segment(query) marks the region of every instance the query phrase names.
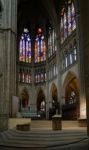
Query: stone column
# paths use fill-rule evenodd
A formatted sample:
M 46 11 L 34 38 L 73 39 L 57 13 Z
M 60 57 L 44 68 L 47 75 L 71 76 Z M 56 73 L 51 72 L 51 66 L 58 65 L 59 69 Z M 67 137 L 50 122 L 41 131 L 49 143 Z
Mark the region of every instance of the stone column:
M 62 84 L 61 71 L 61 58 L 60 45 L 60 35 L 59 24 L 57 24 L 55 28 L 56 28 L 56 32 L 57 38 L 56 43 L 57 41 L 57 48 L 56 55 L 57 67 L 58 71 L 56 72 L 58 72 L 57 77 L 58 83 L 57 81 L 58 85 L 57 88 L 58 86 L 58 95 L 59 109 L 60 109 L 59 112 L 61 116 L 62 114 Z
M 49 111 L 50 103 L 50 99 L 49 86 L 49 69 L 48 65 L 49 67 L 48 60 L 48 54 L 47 52 L 46 55 L 46 119 L 49 119 Z M 47 45 L 48 41 L 46 36 L 46 48 L 48 53 L 48 44 Z
M 0 49 L 0 56 L 1 65 L 0 70 L 1 74 L 0 81 L 0 86 L 1 90 L 0 95 L 0 131 L 4 130 L 8 128 L 8 119 L 11 112 L 11 106 L 12 96 L 15 95 L 16 95 L 16 31 L 17 17 L 17 0 L 3 0 L 3 7 L 0 30 Z
M 32 45 L 32 61 L 31 65 L 32 63 L 31 74 L 31 80 L 32 84 L 31 82 L 32 91 L 31 89 L 32 94 L 32 98 L 30 104 L 32 105 L 30 106 L 31 112 L 33 112 L 37 113 L 37 110 L 36 99 L 37 101 L 36 96 L 36 90 L 34 85 L 35 83 L 35 62 L 34 64 L 35 60 L 34 61 L 35 57 L 35 53 L 34 49 L 35 45 L 35 26 L 34 21 L 32 25 L 31 23 L 31 31 Z M 34 25 L 33 26 L 33 24 L 34 24 Z
M 81 41 L 81 35 L 82 37 L 81 32 L 81 22 L 80 18 L 81 18 L 80 8 L 80 4 L 78 1 L 76 4 L 76 0 L 74 2 L 76 14 L 76 22 L 77 28 L 76 29 L 77 43 L 77 50 L 78 64 L 79 74 L 79 78 L 80 92 L 79 91 L 80 96 L 79 94 L 80 100 L 80 118 L 78 119 L 86 119 L 86 103 L 85 92 L 85 88 L 84 73 L 84 67 L 83 60 L 84 62 L 83 58 L 84 60 L 83 55 L 83 51 Z
M 80 4 L 79 2 L 80 6 L 80 26 L 81 24 L 80 31 L 80 40 L 79 38 L 81 47 L 81 53 L 82 59 L 80 63 L 81 63 L 82 66 L 83 64 L 84 70 L 83 81 L 85 85 L 84 84 L 85 88 L 85 94 L 86 100 L 85 98 L 86 104 L 87 116 L 88 132 L 88 137 L 89 135 L 89 1 L 87 0 L 86 0 L 86 4 L 84 1 L 79 0 Z

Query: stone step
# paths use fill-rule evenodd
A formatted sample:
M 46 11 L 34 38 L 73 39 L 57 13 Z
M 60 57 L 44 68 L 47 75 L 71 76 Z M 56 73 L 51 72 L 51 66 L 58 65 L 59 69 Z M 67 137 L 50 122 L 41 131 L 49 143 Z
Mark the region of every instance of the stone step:
M 43 147 L 45 148 L 49 146 L 49 147 L 51 146 L 55 146 L 60 145 L 58 146 L 69 145 L 67 144 L 78 142 L 82 140 L 87 139 L 87 136 L 85 130 L 84 132 L 78 131 L 80 132 L 75 131 L 71 132 L 73 131 L 67 132 L 64 131 L 60 132 L 62 131 L 55 132 L 51 131 L 41 132 L 42 131 L 34 132 L 36 131 L 23 132 L 19 131 L 21 132 L 14 130 L 9 130 L 4 132 L 0 135 L 5 138 L 1 139 L 3 140 L 0 140 L 0 145 L 6 146 L 19 147 L 38 147 L 43 148 Z
M 68 146 L 69 145 L 79 143 L 83 141 L 87 140 L 87 128 L 79 128 L 78 126 L 78 122 L 76 121 L 62 121 L 62 130 L 57 130 L 53 131 L 52 128 L 52 121 L 50 120 L 32 120 L 31 123 L 31 130 L 29 131 L 21 131 L 17 130 L 14 128 L 4 132 L 0 133 L 0 149 L 5 150 L 19 150 L 17 149 L 26 150 L 58 150 L 64 147 L 64 148 Z M 23 124 L 23 119 L 22 122 Z M 14 127 L 14 124 L 13 125 Z M 10 126 L 11 128 L 11 125 Z M 86 143 L 87 145 L 87 142 Z

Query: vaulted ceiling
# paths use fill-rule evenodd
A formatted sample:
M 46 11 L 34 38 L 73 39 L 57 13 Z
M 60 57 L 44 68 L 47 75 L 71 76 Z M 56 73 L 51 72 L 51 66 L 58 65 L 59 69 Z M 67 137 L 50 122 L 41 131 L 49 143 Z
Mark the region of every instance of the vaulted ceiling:
M 18 23 L 17 27 L 18 31 L 18 35 L 22 33 L 23 28 L 26 27 L 30 30 L 31 29 L 33 30 L 37 26 L 42 25 L 40 26 L 45 26 L 49 24 L 50 21 L 53 25 L 54 22 L 57 26 L 57 14 L 58 6 L 60 1 L 56 0 L 18 0 Z

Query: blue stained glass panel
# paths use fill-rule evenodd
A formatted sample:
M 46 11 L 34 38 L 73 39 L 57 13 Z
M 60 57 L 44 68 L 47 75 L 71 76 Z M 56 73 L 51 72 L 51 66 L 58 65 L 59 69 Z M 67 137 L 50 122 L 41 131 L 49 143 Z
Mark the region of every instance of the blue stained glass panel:
M 21 36 L 19 46 L 19 61 L 26 62 L 27 63 L 31 63 L 31 40 L 28 29 L 24 29 L 23 34 Z
M 41 28 L 37 30 L 40 32 L 37 33 L 35 41 L 35 63 L 38 63 L 44 61 L 46 57 L 45 58 L 46 53 L 46 49 L 44 36 Z
M 69 36 L 76 27 L 75 12 L 75 10 L 73 2 L 70 0 L 67 1 L 67 7 L 66 5 L 62 8 L 61 13 L 61 17 L 60 28 L 61 42 L 62 43 L 63 43 L 65 39 Z

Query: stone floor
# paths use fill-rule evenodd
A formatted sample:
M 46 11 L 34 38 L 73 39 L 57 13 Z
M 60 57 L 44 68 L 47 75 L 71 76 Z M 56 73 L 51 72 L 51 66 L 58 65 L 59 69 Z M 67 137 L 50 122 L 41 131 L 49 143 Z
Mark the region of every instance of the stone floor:
M 89 149 L 88 144 L 87 129 L 84 127 L 78 127 L 78 126 L 77 122 L 62 122 L 62 130 L 57 130 L 53 131 L 51 125 L 51 121 L 36 121 L 32 122 L 31 130 L 29 131 L 18 131 L 14 128 L 7 131 L 1 132 L 0 135 L 0 149 L 3 150 L 77 150 L 75 149 L 82 150 L 87 150 Z

